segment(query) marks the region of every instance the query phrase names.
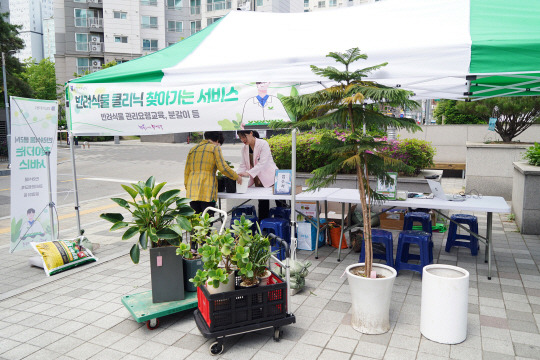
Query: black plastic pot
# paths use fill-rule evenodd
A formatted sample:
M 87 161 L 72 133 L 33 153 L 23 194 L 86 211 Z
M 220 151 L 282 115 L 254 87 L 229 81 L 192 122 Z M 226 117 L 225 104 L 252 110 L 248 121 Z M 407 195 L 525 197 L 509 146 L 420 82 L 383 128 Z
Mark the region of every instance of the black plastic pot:
M 188 280 L 196 276 L 197 270 L 203 270 L 203 263 L 201 259 L 184 259 L 183 263 L 184 283 L 184 287 L 185 291 L 192 292 L 197 291 L 197 287 L 193 283 Z
M 236 193 L 236 181 L 229 178 L 225 178 L 225 187 L 226 187 L 225 191 L 228 193 Z
M 225 192 L 226 184 L 226 177 L 221 177 L 223 178 L 218 178 L 217 181 L 218 188 L 218 192 Z

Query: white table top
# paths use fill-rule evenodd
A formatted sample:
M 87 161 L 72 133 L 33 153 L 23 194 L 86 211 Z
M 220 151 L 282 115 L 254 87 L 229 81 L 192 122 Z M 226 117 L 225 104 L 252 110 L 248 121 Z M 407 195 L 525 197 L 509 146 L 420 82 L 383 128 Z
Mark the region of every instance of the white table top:
M 218 198 L 223 199 L 252 199 L 287 200 L 291 200 L 291 195 L 273 195 L 273 188 L 253 187 L 249 187 L 247 192 L 242 194 L 236 193 L 230 193 L 218 192 Z M 340 190 L 339 188 L 322 188 L 314 191 L 303 191 L 296 195 L 296 201 L 324 201 L 332 194 Z
M 502 197 L 487 196 L 483 196 L 479 199 L 470 197 L 463 201 L 446 201 L 439 199 L 423 199 L 411 198 L 403 201 L 397 200 L 382 201 L 381 206 L 390 207 L 394 206 L 399 207 L 425 208 L 434 209 L 444 209 L 455 210 L 476 211 L 502 213 L 510 213 L 510 207 Z M 360 203 L 359 191 L 356 189 L 341 189 L 329 195 L 326 200 L 334 202 L 353 203 Z

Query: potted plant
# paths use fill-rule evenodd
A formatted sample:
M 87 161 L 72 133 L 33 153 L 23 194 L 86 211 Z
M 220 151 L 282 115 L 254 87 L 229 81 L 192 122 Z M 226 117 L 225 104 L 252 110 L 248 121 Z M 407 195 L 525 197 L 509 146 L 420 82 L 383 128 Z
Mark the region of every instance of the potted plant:
M 135 244 L 131 247 L 130 256 L 133 263 L 138 264 L 140 257 L 140 249 L 147 250 L 150 239 L 151 251 L 151 257 L 164 256 L 172 261 L 162 261 L 163 266 L 154 267 L 154 261 L 151 262 L 152 276 L 152 286 L 154 302 L 170 301 L 163 298 L 183 296 L 182 259 L 176 260 L 176 248 L 171 246 L 178 246 L 181 240 L 183 231 L 191 231 L 192 227 L 189 218 L 194 214 L 194 210 L 188 205 L 190 200 L 179 196 L 181 190 L 175 189 L 160 193 L 166 182 L 155 184 L 155 180 L 152 175 L 145 183 L 141 181 L 130 186 L 121 185 L 131 198 L 132 202 L 119 198 L 112 198 L 112 200 L 131 214 L 131 220 L 125 219 L 121 213 L 105 213 L 100 215 L 101 218 L 113 223 L 110 231 L 125 229 L 122 240 L 128 240 L 138 235 Z M 153 250 L 157 250 L 164 255 L 152 254 Z M 161 274 L 158 279 L 155 275 L 156 268 Z M 169 265 L 175 270 L 168 270 Z M 167 281 L 161 279 L 166 277 Z
M 218 170 L 216 176 L 218 183 L 218 192 L 225 192 L 228 180 L 229 179 L 225 176 L 219 171 Z M 227 164 L 232 170 L 234 167 L 230 161 L 226 161 Z
M 191 218 L 192 233 L 190 239 L 191 244 L 182 241 L 176 250 L 176 255 L 181 255 L 184 260 L 183 262 L 184 278 L 184 287 L 186 291 L 193 292 L 197 290 L 196 286 L 189 280 L 195 277 L 198 270 L 203 270 L 203 263 L 201 254 L 198 253 L 197 249 L 206 242 L 206 239 L 216 230 L 211 227 L 211 221 L 210 216 L 207 212 L 206 214 L 194 214 Z
M 391 170 L 399 170 L 405 166 L 401 161 L 386 156 L 377 151 L 388 145 L 385 140 L 377 139 L 369 132 L 383 128 L 404 128 L 414 131 L 420 129 L 413 119 L 391 117 L 379 112 L 381 105 L 404 108 L 415 108 L 419 105 L 408 98 L 413 95 L 410 91 L 392 88 L 362 79 L 369 73 L 388 65 L 385 63 L 361 69 L 351 64 L 361 59 L 367 59 L 367 55 L 361 53 L 357 47 L 343 53 L 332 52 L 327 55 L 345 67 L 344 71 L 331 66 L 324 68 L 310 66 L 313 72 L 336 83 L 314 93 L 282 98 L 285 107 L 296 116 L 297 120 L 289 123 L 276 123 L 275 127 L 283 126 L 310 129 L 314 127 L 333 127 L 350 128 L 350 134 L 337 137 L 329 135 L 321 136 L 320 143 L 311 145 L 326 155 L 326 163 L 313 171 L 313 178 L 307 181 L 311 189 L 323 187 L 334 182 L 339 172 L 352 170 L 357 176 L 359 195 L 364 221 L 363 234 L 366 252 L 366 263 L 354 264 L 347 268 L 347 274 L 351 288 L 353 313 L 352 320 L 353 327 L 361 332 L 374 334 L 389 331 L 389 306 L 393 283 L 396 273 L 393 269 L 377 264 L 373 266 L 373 252 L 371 238 L 371 206 L 373 201 L 385 199 L 370 188 L 369 176 L 374 175 L 387 184 L 393 181 L 387 173 Z M 386 307 L 379 311 L 374 311 L 381 303 Z M 359 298 L 354 294 L 363 294 L 371 296 Z
M 264 286 L 268 284 L 268 280 L 272 274 L 267 267 L 269 263 L 270 256 L 272 255 L 270 240 L 259 233 L 255 234 L 252 245 L 250 247 L 250 260 L 253 264 L 253 268 L 254 276 L 259 279 L 259 286 Z
M 202 258 L 204 270 L 198 270 L 195 276 L 190 280 L 196 287 L 205 286 L 210 294 L 214 294 L 229 291 L 234 291 L 235 287 L 234 268 L 233 258 L 235 254 L 235 240 L 232 236 L 228 228 L 223 234 L 219 234 L 215 233 L 208 237 L 205 244 L 197 249 Z

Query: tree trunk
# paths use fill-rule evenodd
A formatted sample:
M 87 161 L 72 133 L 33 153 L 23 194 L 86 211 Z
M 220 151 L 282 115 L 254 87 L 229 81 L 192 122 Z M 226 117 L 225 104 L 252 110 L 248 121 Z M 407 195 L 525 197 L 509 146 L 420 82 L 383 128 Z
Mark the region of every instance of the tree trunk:
M 367 202 L 366 190 L 364 180 L 364 169 L 362 168 L 367 165 L 360 163 L 356 163 L 357 178 L 359 185 L 360 198 L 363 218 L 363 234 L 365 245 L 364 247 L 365 251 L 365 276 L 369 278 L 372 268 L 373 256 L 372 252 L 371 229 L 371 216 Z

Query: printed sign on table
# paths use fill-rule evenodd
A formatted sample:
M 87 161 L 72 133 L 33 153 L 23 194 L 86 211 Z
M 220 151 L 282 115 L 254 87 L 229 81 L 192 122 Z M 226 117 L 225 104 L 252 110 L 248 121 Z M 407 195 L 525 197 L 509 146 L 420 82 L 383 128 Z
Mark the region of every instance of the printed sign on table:
M 58 108 L 57 101 L 40 100 L 11 97 L 11 233 L 10 252 L 22 250 L 31 247 L 30 242 L 41 242 L 51 240 L 51 229 L 49 207 L 48 177 L 46 152 L 50 152 L 50 157 L 52 193 L 52 201 L 56 204 L 57 162 L 57 142 Z

